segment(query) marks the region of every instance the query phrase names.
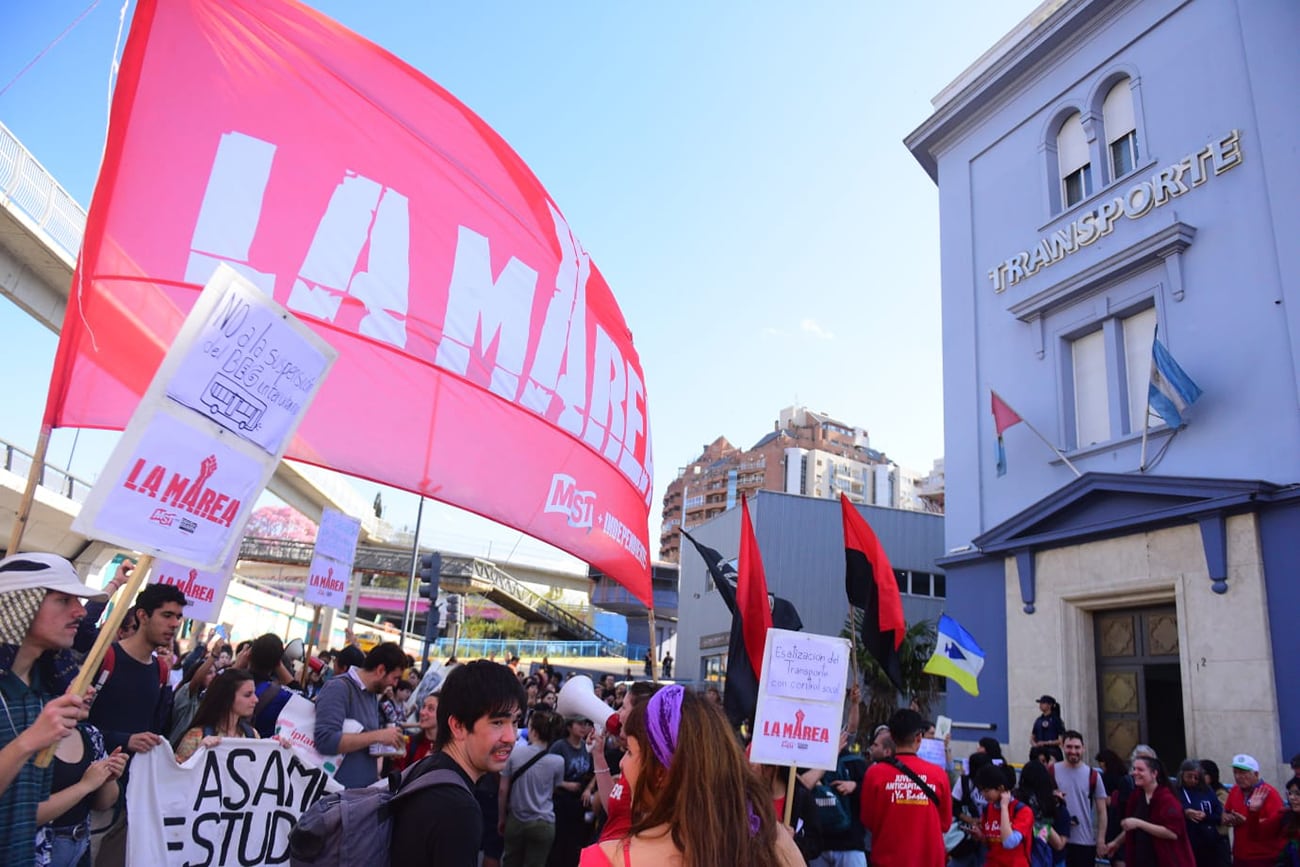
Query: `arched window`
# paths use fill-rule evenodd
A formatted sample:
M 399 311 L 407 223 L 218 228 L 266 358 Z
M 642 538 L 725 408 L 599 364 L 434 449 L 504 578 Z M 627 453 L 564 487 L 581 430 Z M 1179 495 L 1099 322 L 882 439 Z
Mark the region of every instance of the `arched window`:
M 1130 78 L 1124 77 L 1111 87 L 1103 102 L 1103 121 L 1110 162 L 1111 180 L 1119 179 L 1135 169 L 1139 154 L 1132 91 Z
M 1065 119 L 1057 135 L 1057 158 L 1062 188 L 1062 201 L 1065 208 L 1071 207 L 1091 194 L 1093 190 L 1092 169 L 1088 143 L 1082 124 L 1080 112 L 1075 112 Z

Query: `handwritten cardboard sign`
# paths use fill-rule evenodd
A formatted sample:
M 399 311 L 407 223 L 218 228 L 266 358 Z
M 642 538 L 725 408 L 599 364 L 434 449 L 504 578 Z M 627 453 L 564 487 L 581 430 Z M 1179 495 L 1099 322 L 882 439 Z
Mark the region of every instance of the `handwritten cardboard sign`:
M 326 506 L 323 511 L 315 542 L 314 552 L 349 566 L 354 562 L 360 528 L 360 520 Z
M 836 766 L 848 675 L 849 643 L 846 639 L 772 628 L 768 630 L 759 683 L 759 691 L 751 749 L 751 760 L 756 763 L 830 769 Z
M 74 531 L 201 571 L 218 569 L 233 560 L 245 524 L 338 352 L 227 265 L 217 269 L 192 308 L 72 527 Z M 244 391 L 215 389 L 216 376 L 229 378 Z M 235 350 L 254 359 L 229 368 Z M 249 409 L 259 397 L 267 406 L 256 413 Z

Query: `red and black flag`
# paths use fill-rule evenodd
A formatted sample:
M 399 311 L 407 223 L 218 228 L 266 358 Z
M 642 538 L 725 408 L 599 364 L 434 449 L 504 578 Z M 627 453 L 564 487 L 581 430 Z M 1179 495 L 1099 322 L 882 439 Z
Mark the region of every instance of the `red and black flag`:
M 850 604 L 863 610 L 861 637 L 864 645 L 897 689 L 903 691 L 901 668 L 898 654 L 906 629 L 901 597 L 893 571 L 883 547 L 867 522 L 845 495 L 841 494 L 845 544 L 846 570 L 845 576 L 846 592 Z
M 755 715 L 758 691 L 758 670 L 751 660 L 746 644 L 745 617 L 738 605 L 737 594 L 738 573 L 732 563 L 725 561 L 718 551 L 700 543 L 686 531 L 682 529 L 682 535 L 689 540 L 704 561 L 715 587 L 732 616 L 724 697 L 724 710 L 732 724 L 738 727 L 747 720 L 752 722 Z M 788 600 L 778 597 L 769 597 L 770 626 L 799 632 L 803 625 L 795 607 Z M 763 636 L 759 645 L 761 654 Z

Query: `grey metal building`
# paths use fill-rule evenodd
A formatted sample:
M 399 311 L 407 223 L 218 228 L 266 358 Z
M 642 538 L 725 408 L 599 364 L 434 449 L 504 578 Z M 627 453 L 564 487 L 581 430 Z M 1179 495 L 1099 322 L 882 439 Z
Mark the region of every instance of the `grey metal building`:
M 760 491 L 749 506 L 770 592 L 790 600 L 798 610 L 806 632 L 838 636 L 846 623 L 848 608 L 844 584 L 845 565 L 841 507 L 838 501 L 771 491 Z M 945 605 L 946 577 L 934 562 L 943 555 L 943 515 L 872 506 L 857 506 L 882 542 L 902 590 L 905 616 L 909 624 L 921 619 L 937 620 Z M 708 577 L 705 564 L 687 542 L 683 547 L 680 564 L 677 669 L 683 679 L 720 680 L 725 671 L 731 617 Z M 689 531 L 698 540 L 731 560 L 739 551 L 741 510 L 734 508 Z M 942 699 L 934 711 L 942 712 Z

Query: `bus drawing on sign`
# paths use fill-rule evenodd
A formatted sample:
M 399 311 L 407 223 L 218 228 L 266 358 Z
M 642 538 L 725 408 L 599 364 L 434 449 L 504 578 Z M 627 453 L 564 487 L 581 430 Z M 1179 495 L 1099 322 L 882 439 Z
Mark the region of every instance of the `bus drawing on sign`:
M 241 430 L 251 431 L 257 428 L 266 409 L 265 404 L 250 395 L 231 379 L 217 373 L 200 399 L 213 415 L 219 415 L 228 419 Z

